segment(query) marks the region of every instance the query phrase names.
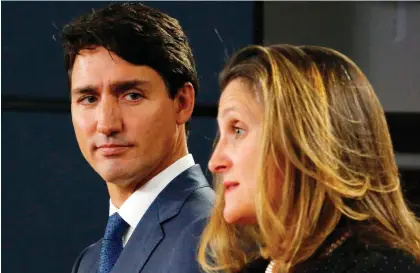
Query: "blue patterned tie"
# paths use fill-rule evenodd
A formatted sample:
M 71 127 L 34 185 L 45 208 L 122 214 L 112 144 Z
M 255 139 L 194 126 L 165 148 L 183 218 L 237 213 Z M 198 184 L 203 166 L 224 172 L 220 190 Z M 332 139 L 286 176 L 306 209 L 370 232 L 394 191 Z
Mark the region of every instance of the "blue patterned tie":
M 98 270 L 97 273 L 109 273 L 112 269 L 116 262 L 120 254 L 123 249 L 123 242 L 122 238 L 129 225 L 122 219 L 118 213 L 114 213 L 109 217 L 101 247 Z

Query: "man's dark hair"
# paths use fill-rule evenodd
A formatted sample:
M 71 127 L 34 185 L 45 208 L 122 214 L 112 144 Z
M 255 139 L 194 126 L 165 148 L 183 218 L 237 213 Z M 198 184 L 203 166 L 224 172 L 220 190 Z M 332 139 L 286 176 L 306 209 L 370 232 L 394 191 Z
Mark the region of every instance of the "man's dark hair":
M 130 63 L 137 65 L 146 65 L 157 71 L 164 80 L 171 98 L 175 97 L 178 91 L 187 81 L 193 85 L 196 95 L 199 90 L 198 78 L 191 48 L 186 36 L 177 20 L 157 10 L 140 3 L 113 3 L 101 9 L 93 10 L 88 14 L 79 17 L 69 24 L 64 26 L 62 30 L 62 40 L 65 58 L 65 64 L 68 74 L 69 86 L 71 86 L 71 74 L 76 56 L 82 49 L 93 49 L 97 47 L 103 47 Z

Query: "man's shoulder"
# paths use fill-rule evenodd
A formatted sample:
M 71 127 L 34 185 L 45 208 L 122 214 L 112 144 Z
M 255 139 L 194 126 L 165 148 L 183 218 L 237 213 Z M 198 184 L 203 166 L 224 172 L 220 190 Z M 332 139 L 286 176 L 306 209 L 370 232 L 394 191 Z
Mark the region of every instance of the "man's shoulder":
M 159 195 L 154 203 L 158 206 L 160 220 L 165 222 L 170 219 L 181 216 L 193 219 L 195 214 L 208 214 L 212 207 L 215 198 L 215 194 L 202 171 L 200 166 L 197 164 L 189 168 L 179 175 L 172 181 L 168 185 Z M 189 214 L 192 217 L 188 217 Z
M 178 221 L 182 221 L 182 219 L 189 223 L 202 219 L 205 219 L 209 217 L 213 207 L 215 196 L 215 192 L 210 186 L 199 188 L 192 192 L 190 194 L 185 200 L 179 211 L 177 218 Z
M 187 183 L 191 181 L 185 181 L 184 190 L 177 192 L 181 194 L 166 195 L 160 197 L 166 197 L 160 203 L 159 209 L 160 217 L 165 229 L 174 230 L 184 230 L 188 227 L 199 231 L 203 229 L 202 223 L 206 222 L 212 211 L 215 198 L 215 193 L 208 183 L 198 183 L 194 185 Z
M 192 192 L 191 193 L 186 200 L 186 203 L 202 203 L 202 202 L 211 206 L 213 206 L 215 198 L 215 193 L 213 189 L 208 185 L 206 185 L 198 188 Z
M 183 178 L 189 180 L 187 183 L 189 185 L 186 187 L 193 189 L 186 200 L 186 202 L 192 203 L 197 202 L 204 202 L 209 204 L 212 206 L 214 202 L 215 197 L 215 193 L 214 191 L 208 182 L 204 174 L 200 165 L 197 164 L 183 172 L 187 175 Z

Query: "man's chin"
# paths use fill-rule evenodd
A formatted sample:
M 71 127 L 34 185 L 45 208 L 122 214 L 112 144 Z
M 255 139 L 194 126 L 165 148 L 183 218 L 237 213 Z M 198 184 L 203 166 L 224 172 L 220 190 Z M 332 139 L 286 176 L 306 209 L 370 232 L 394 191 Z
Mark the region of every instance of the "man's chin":
M 99 166 L 95 166 L 95 170 L 101 177 L 105 182 L 119 186 L 125 186 L 134 185 L 135 187 L 139 186 L 135 184 L 144 183 L 144 178 L 146 177 L 144 169 L 142 166 L 130 164 L 126 164 L 129 162 L 117 162 L 120 164 L 116 164 L 116 162 L 106 162 L 112 164 L 103 164 Z
M 130 180 L 133 180 L 132 176 L 128 170 L 122 170 L 122 168 L 119 168 L 115 169 L 103 169 L 97 170 L 97 172 L 101 177 L 102 179 L 108 183 L 109 183 L 122 186 L 130 183 Z

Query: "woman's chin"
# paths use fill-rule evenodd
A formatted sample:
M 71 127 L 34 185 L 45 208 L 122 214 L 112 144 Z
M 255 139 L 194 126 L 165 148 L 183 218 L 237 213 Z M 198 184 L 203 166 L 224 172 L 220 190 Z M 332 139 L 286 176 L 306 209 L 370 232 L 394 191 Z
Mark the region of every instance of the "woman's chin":
M 226 222 L 226 223 L 231 224 L 239 224 L 243 225 L 254 224 L 258 223 L 255 215 L 250 215 L 242 214 L 238 211 L 232 211 L 225 207 L 223 215 Z
M 226 223 L 231 224 L 235 224 L 236 218 L 235 213 L 231 212 L 230 210 L 225 207 L 223 214 L 224 218 L 226 222 Z

